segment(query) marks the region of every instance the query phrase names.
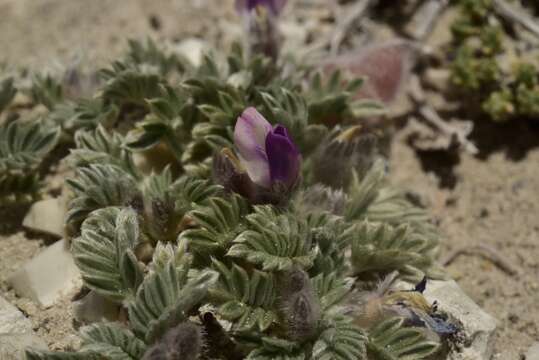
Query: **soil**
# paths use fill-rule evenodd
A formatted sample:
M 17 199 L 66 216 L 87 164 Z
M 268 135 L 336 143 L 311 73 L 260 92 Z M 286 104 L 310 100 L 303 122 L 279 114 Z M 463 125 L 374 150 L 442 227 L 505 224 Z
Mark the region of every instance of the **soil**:
M 472 136 L 481 151 L 478 157 L 465 152 L 431 151 L 416 151 L 409 146 L 409 127 L 400 128 L 395 137 L 390 158 L 393 181 L 417 196 L 438 223 L 443 237 L 441 259 L 445 259 L 455 251 L 475 246 L 492 247 L 508 266 L 517 269 L 517 274 L 510 274 L 482 253 L 458 255 L 447 268 L 448 272 L 477 303 L 500 321 L 495 348 L 495 359 L 518 359 L 534 341 L 539 341 L 539 215 L 539 140 L 539 131 L 527 125 L 510 126 L 485 124 L 477 127 Z M 41 69 L 59 62 L 65 65 L 82 53 L 85 62 L 93 66 L 104 64 L 125 49 L 125 38 L 144 38 L 148 36 L 173 42 L 189 36 L 200 36 L 216 43 L 223 39 L 220 29 L 236 27 L 230 0 L 216 9 L 214 0 L 133 0 L 127 1 L 107 0 L 0 0 L 0 49 L 0 62 Z M 0 245 L 0 294 L 15 304 L 31 319 L 38 334 L 43 337 L 52 349 L 68 349 L 75 340 L 69 301 L 72 294 L 50 308 L 42 309 L 25 299 L 17 298 L 4 280 L 16 269 L 40 251 L 47 239 L 26 233 L 19 226 L 24 209 L 9 218 L 5 212 L 1 214 Z
M 431 154 L 420 157 L 406 144 L 405 128 L 394 142 L 391 156 L 393 180 L 402 187 L 418 195 L 438 222 L 443 238 L 440 259 L 446 259 L 455 251 L 476 246 L 487 246 L 493 248 L 505 262 L 519 271 L 512 276 L 481 254 L 459 255 L 447 268 L 448 272 L 471 298 L 499 321 L 495 349 L 495 359 L 519 359 L 529 346 L 539 338 L 539 227 L 537 195 L 539 191 L 539 149 L 530 150 L 525 157 L 517 161 L 510 159 L 503 151 L 498 151 L 483 160 L 464 153 L 459 156 L 458 164 L 445 167 L 447 154 Z M 437 174 L 453 173 L 456 178 L 454 189 L 439 188 L 442 180 Z M 426 168 L 425 163 L 436 163 Z

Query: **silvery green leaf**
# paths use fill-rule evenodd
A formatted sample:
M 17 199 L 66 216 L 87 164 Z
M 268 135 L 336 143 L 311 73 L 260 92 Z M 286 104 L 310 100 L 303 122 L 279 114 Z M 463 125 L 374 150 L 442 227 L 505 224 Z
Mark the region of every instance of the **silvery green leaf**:
M 271 360 L 275 359 L 280 360 L 301 360 L 308 359 L 303 350 L 299 347 L 297 343 L 289 341 L 284 339 L 268 337 L 262 337 L 262 344 L 257 348 L 250 352 L 246 359 L 251 360 Z
M 146 64 L 154 66 L 158 69 L 160 74 L 165 75 L 169 74 L 170 72 L 183 70 L 183 67 L 179 58 L 173 54 L 168 53 L 154 42 L 151 38 L 147 37 L 144 41 L 129 40 L 128 42 L 129 48 L 126 57 L 126 61 L 133 64 L 135 66 L 140 66 Z
M 81 335 L 83 342 L 82 351 L 95 352 L 111 360 L 139 360 L 143 355 L 146 348 L 146 344 L 135 336 L 130 330 L 116 323 L 99 323 L 85 327 L 81 331 Z
M 308 105 L 310 122 L 326 124 L 332 122 L 342 124 L 354 116 L 353 111 L 354 97 L 359 88 L 363 85 L 363 79 L 347 79 L 340 70 L 336 70 L 327 75 L 319 71 L 314 74 L 309 81 L 310 81 L 305 90 L 305 95 Z
M 188 279 L 185 271 L 177 268 L 171 260 L 166 266 L 158 269 L 145 278 L 138 291 L 136 297 L 128 306 L 129 316 L 132 327 L 136 335 L 148 341 L 152 341 L 167 329 L 176 325 L 186 318 L 186 314 L 206 296 L 208 289 L 217 279 L 217 273 L 207 270 L 200 272 L 194 279 Z
M 305 268 L 311 267 L 318 251 L 316 247 L 312 248 L 312 235 L 305 222 L 291 215 L 278 215 L 268 216 L 267 207 L 257 206 L 254 214 L 247 215 L 246 219 L 250 227 L 233 240 L 233 244 L 227 252 L 227 256 L 243 259 L 253 264 L 259 265 L 265 270 L 289 270 L 295 265 Z
M 144 276 L 143 270 L 141 265 L 137 259 L 133 251 L 128 249 L 121 255 L 120 268 L 120 272 L 122 279 L 122 281 L 128 288 L 137 289 L 143 280 Z
M 35 103 L 42 104 L 50 110 L 54 108 L 56 104 L 64 100 L 64 93 L 63 84 L 57 79 L 50 75 L 42 75 L 38 74 L 34 76 L 31 89 L 30 88 L 30 93 Z
M 60 128 L 46 128 L 37 122 L 25 123 L 18 121 L 14 121 L 0 126 L 0 171 L 8 171 L 14 169 L 24 169 L 28 170 L 35 169 L 38 164 L 42 161 L 44 156 L 52 150 L 58 141 L 60 134 Z
M 74 193 L 74 197 L 69 203 L 66 218 L 66 223 L 78 226 L 92 211 L 110 206 L 125 206 L 129 204 L 140 196 L 137 185 L 136 180 L 126 172 L 117 166 L 107 164 L 103 165 L 99 164 L 94 164 L 87 167 L 79 168 L 76 172 L 74 177 L 66 180 L 66 182 Z
M 359 100 L 351 103 L 351 112 L 355 118 L 365 118 L 369 117 L 382 116 L 387 114 L 388 112 L 387 108 L 381 103 L 376 101 L 370 100 Z
M 182 176 L 173 182 L 170 189 L 171 195 L 175 201 L 175 207 L 180 210 L 183 215 L 188 211 L 192 210 L 197 205 L 204 205 L 208 203 L 211 198 L 219 193 L 222 189 L 221 187 L 212 183 L 211 181 L 187 176 Z
M 189 215 L 199 227 L 184 231 L 179 235 L 179 240 L 187 242 L 193 251 L 203 253 L 210 253 L 216 251 L 222 251 L 228 249 L 238 234 L 244 229 L 242 217 L 247 213 L 247 204 L 245 200 L 239 196 L 235 195 L 228 198 L 221 198 L 215 197 L 208 200 L 207 206 L 199 206 L 189 213 Z
M 58 142 L 60 135 L 60 129 L 56 127 L 47 127 L 38 122 L 34 122 L 24 123 L 16 120 L 9 123 L 0 125 L 0 199 L 7 197 L 15 198 L 14 200 L 23 200 L 24 195 L 34 196 L 38 190 L 40 177 L 38 169 L 47 155 L 51 152 Z
M 375 223 L 365 222 L 358 226 L 356 235 L 353 241 L 352 248 L 352 256 L 351 260 L 353 268 L 356 274 L 371 271 L 378 271 L 399 270 L 407 274 L 407 267 L 412 267 L 420 269 L 425 269 L 429 267 L 433 260 L 430 254 L 431 245 L 428 239 L 414 236 L 410 227 L 406 225 L 402 225 L 397 227 L 382 223 Z
M 13 85 L 13 78 L 6 78 L 1 81 L 0 82 L 0 113 L 9 105 L 15 96 L 15 95 L 17 91 Z
M 138 220 L 137 215 L 133 210 L 127 209 L 122 209 L 118 215 L 116 221 L 116 225 L 115 232 L 117 240 L 116 243 L 118 255 L 121 255 L 124 249 L 131 249 L 135 247 L 138 242 L 140 236 L 140 232 Z
M 142 73 L 132 69 L 126 69 L 115 76 L 111 77 L 105 85 L 103 89 L 102 98 L 118 106 L 132 105 L 139 106 L 146 109 L 149 109 L 146 99 L 151 99 L 160 96 L 161 92 L 160 84 L 162 79 L 157 75 Z
M 235 330 L 244 331 L 255 329 L 262 332 L 266 331 L 277 319 L 277 315 L 272 309 L 277 296 L 275 280 L 271 273 L 255 270 L 248 274 L 246 270 L 234 263 L 230 268 L 220 261 L 213 259 L 213 266 L 220 275 L 218 284 L 210 290 L 212 301 L 214 304 L 219 306 L 217 312 L 222 318 L 232 322 Z
M 313 347 L 312 360 L 323 360 L 327 359 L 338 360 L 364 360 L 371 359 L 367 357 L 365 344 L 368 339 L 361 329 L 347 321 L 345 318 L 340 317 L 331 321 L 329 325 L 320 335 Z
M 127 151 L 123 145 L 123 137 L 116 132 L 110 133 L 102 126 L 98 126 L 95 130 L 91 131 L 78 130 L 75 134 L 76 149 L 72 149 L 68 159 L 75 167 L 88 166 L 94 164 L 99 164 L 103 165 L 107 164 L 114 165 L 121 168 L 135 178 L 139 177 L 133 161 L 131 154 Z
M 191 257 L 186 251 L 187 249 L 187 244 L 184 242 L 179 242 L 178 246 L 173 245 L 168 243 L 159 242 L 156 246 L 153 255 L 152 261 L 149 267 L 154 271 L 158 271 L 168 265 L 169 262 L 171 262 L 175 265 L 178 270 L 185 267 L 187 272 L 188 265 L 190 265 Z
M 345 218 L 349 220 L 364 218 L 371 204 L 375 201 L 382 186 L 385 175 L 385 167 L 383 161 L 381 160 L 375 162 L 363 179 L 359 178 L 356 172 L 353 172 L 353 177 L 349 192 L 349 197 L 345 213 Z
M 404 327 L 404 318 L 390 318 L 378 324 L 369 331 L 369 339 L 367 346 L 370 358 L 377 360 L 418 360 L 428 358 L 434 354 L 439 350 L 439 344 L 433 341 L 429 340 L 422 329 L 410 327 Z
M 134 297 L 138 283 L 142 274 L 138 263 L 133 255 L 125 255 L 128 251 L 133 251 L 139 240 L 138 235 L 138 230 L 126 229 L 130 227 L 138 228 L 138 224 L 134 220 L 134 211 L 130 209 L 123 209 L 111 207 L 94 211 L 83 223 L 81 229 L 81 235 L 73 240 L 72 249 L 76 263 L 80 270 L 85 286 L 108 298 L 118 301 L 129 299 Z M 123 256 L 128 256 L 128 264 L 122 263 L 126 261 Z
M 96 352 L 83 351 L 73 352 L 57 352 L 47 351 L 33 350 L 27 349 L 25 352 L 25 359 L 28 360 L 104 360 L 102 355 Z M 107 360 L 109 358 L 104 358 Z
M 353 279 L 343 279 L 335 273 L 329 274 L 320 274 L 310 280 L 320 300 L 320 305 L 323 311 L 329 311 L 340 304 L 343 304 L 345 299 L 350 293 L 353 283 Z

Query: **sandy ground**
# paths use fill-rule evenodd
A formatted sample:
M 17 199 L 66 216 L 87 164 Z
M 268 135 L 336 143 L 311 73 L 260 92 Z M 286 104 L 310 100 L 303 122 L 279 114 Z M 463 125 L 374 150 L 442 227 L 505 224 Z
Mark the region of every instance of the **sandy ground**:
M 199 36 L 218 40 L 218 30 L 233 12 L 230 0 L 219 0 L 219 7 L 215 8 L 216 0 L 90 0 L 0 0 L 0 14 L 4 20 L 0 22 L 0 62 L 38 67 L 54 65 L 58 60 L 64 63 L 81 56 L 85 62 L 103 64 L 117 56 L 125 49 L 125 38 L 142 39 L 149 37 L 177 41 L 189 36 Z
M 460 255 L 448 267 L 448 271 L 471 297 L 499 320 L 499 329 L 496 347 L 496 359 L 518 359 L 532 342 L 539 340 L 539 208 L 539 148 L 539 131 L 524 126 L 477 129 L 474 135 L 482 152 L 480 157 L 463 154 L 451 154 L 436 152 L 418 154 L 408 146 L 406 129 L 398 132 L 392 149 L 391 160 L 394 182 L 417 194 L 438 222 L 445 239 L 441 258 L 446 258 L 452 251 L 471 246 L 488 246 L 494 248 L 505 261 L 518 269 L 518 275 L 510 275 L 481 255 Z M 230 25 L 230 11 L 223 16 L 225 5 L 215 8 L 215 0 L 91 0 L 0 0 L 0 61 L 39 68 L 52 65 L 58 61 L 65 63 L 80 55 L 91 64 L 102 63 L 119 54 L 125 45 L 124 38 L 143 38 L 147 36 L 174 41 L 189 36 L 202 36 L 219 42 L 218 27 Z M 11 272 L 38 252 L 44 240 L 32 237 L 10 226 L 3 226 L 0 232 L 0 292 L 30 316 L 38 333 L 54 348 L 64 348 L 70 345 L 72 329 L 68 298 L 51 308 L 43 310 L 23 299 L 17 299 L 4 281 Z M 454 185 L 451 189 L 440 187 L 440 183 Z
M 447 271 L 478 304 L 499 320 L 495 359 L 518 359 L 533 342 L 539 340 L 539 220 L 537 216 L 539 209 L 538 199 L 539 189 L 539 149 L 532 150 L 520 161 L 511 160 L 502 152 L 496 152 L 485 161 L 462 153 L 459 163 L 453 167 L 438 168 L 442 173 L 453 172 L 457 181 L 454 189 L 439 189 L 439 177 L 433 172 L 425 172 L 421 160 L 404 142 L 403 136 L 399 136 L 393 147 L 391 162 L 395 182 L 419 195 L 439 224 L 444 237 L 441 259 L 447 258 L 455 250 L 477 246 L 490 246 L 512 267 L 518 269 L 518 274 L 512 276 L 481 255 L 460 255 L 448 266 Z M 442 155 L 438 163 L 445 162 Z

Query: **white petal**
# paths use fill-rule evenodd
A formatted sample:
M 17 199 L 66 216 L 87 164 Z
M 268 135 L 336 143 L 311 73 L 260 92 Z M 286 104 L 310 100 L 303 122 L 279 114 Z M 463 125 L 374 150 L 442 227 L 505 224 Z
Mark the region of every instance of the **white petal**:
M 248 175 L 251 180 L 258 185 L 265 188 L 269 188 L 271 185 L 271 179 L 270 174 L 269 163 L 266 154 L 261 149 L 257 151 L 255 156 L 250 159 L 245 159 L 240 155 L 238 156 Z
M 271 125 L 254 107 L 248 107 L 237 120 L 234 133 L 234 142 L 241 152 L 242 149 L 254 151 L 255 147 L 255 144 L 265 150 L 265 140 L 267 135 L 272 129 Z
M 255 108 L 251 107 L 246 109 L 238 119 L 234 131 L 234 141 L 240 160 L 245 167 L 251 180 L 260 185 L 265 187 L 269 187 L 269 169 L 267 157 L 265 151 L 265 140 L 267 135 L 272 129 L 271 125 Z

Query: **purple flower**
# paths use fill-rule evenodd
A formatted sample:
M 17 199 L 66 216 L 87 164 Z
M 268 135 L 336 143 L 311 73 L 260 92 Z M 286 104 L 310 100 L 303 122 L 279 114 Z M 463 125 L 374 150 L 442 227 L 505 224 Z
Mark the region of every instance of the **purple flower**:
M 237 120 L 234 132 L 234 142 L 237 149 L 239 158 L 249 177 L 255 184 L 268 189 L 278 182 L 289 188 L 296 183 L 299 174 L 300 164 L 300 155 L 296 146 L 292 141 L 285 127 L 281 125 L 272 126 L 255 108 L 250 107 L 245 110 Z
M 225 148 L 214 158 L 214 173 L 216 180 L 229 190 L 242 194 L 254 203 L 270 203 L 279 204 L 286 201 L 291 191 L 295 188 L 299 181 L 300 173 L 301 156 L 296 146 L 291 139 L 285 127 L 281 125 L 272 126 L 255 108 L 250 107 L 245 110 L 237 120 L 234 131 L 234 143 L 236 148 L 237 156 L 229 149 Z
M 236 9 L 244 20 L 245 31 L 248 50 L 253 54 L 262 54 L 274 60 L 278 58 L 280 48 L 282 41 L 277 20 L 288 0 L 236 0 Z
M 279 15 L 286 4 L 288 0 L 236 0 L 236 9 L 239 13 L 246 12 L 250 12 L 258 6 L 263 6 L 270 10 L 274 16 Z

